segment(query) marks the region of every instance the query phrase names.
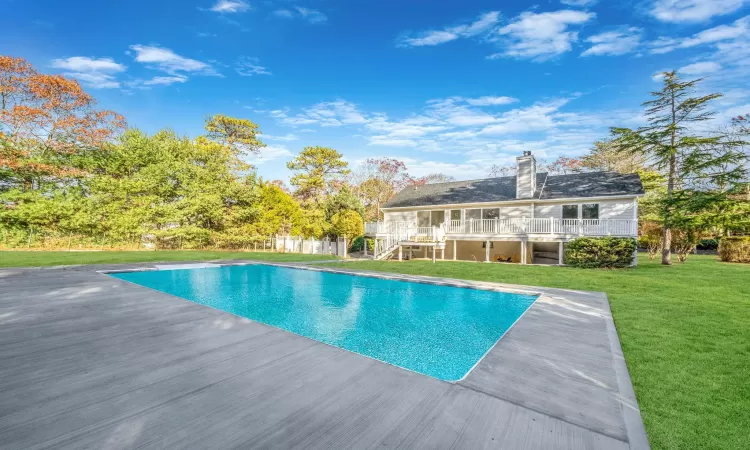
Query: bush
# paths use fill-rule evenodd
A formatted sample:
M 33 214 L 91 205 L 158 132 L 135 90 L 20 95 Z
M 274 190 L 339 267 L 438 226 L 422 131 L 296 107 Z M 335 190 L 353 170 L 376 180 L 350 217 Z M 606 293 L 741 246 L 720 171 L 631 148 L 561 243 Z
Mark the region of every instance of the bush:
M 719 246 L 719 239 L 717 238 L 713 238 L 711 239 L 703 239 L 698 243 L 697 248 L 699 250 L 707 251 L 708 250 L 717 250 Z
M 645 248 L 648 253 L 650 260 L 654 260 L 657 255 L 660 251 L 662 246 L 662 240 L 660 236 L 650 236 L 643 236 L 639 238 L 638 243 L 639 247 Z
M 352 252 L 358 252 L 363 251 L 364 247 L 364 243 L 367 242 L 367 247 L 368 251 L 374 250 L 374 239 L 365 239 L 364 236 L 359 236 L 352 241 L 349 251 Z
M 578 238 L 566 244 L 564 260 L 566 264 L 574 267 L 585 268 L 620 268 L 630 266 L 633 262 L 634 253 L 637 247 L 636 240 L 631 238 L 602 237 L 604 238 Z
M 750 263 L 750 236 L 742 236 L 738 237 L 725 237 L 721 239 L 718 249 L 719 255 L 721 260 L 727 262 L 733 262 Z
M 647 221 L 642 224 L 641 229 L 642 236 L 639 240 L 639 246 L 647 250 L 650 260 L 654 260 L 661 250 L 663 242 L 662 233 L 662 226 L 658 223 L 650 221 Z
M 678 261 L 685 262 L 690 253 L 694 252 L 699 241 L 699 235 L 694 229 L 672 229 L 672 248 L 677 255 Z

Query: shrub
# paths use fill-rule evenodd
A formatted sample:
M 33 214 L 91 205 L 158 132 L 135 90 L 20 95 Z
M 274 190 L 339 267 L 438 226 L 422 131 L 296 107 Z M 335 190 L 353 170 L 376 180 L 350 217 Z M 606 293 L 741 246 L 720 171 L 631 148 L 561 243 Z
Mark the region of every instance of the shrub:
M 739 237 L 723 237 L 718 248 L 719 255 L 721 260 L 727 262 L 733 262 L 750 263 L 750 236 L 741 236 Z
M 633 262 L 634 253 L 637 247 L 636 240 L 631 238 L 602 237 L 604 238 L 578 238 L 568 243 L 565 247 L 565 253 L 564 260 L 567 265 L 582 268 L 620 268 L 630 266 Z
M 682 262 L 686 261 L 688 255 L 694 251 L 699 241 L 699 236 L 694 230 L 688 229 L 672 229 L 672 247 L 676 254 L 679 261 Z
M 348 239 L 352 239 L 363 234 L 364 232 L 364 227 L 362 217 L 357 212 L 350 210 L 344 210 L 334 215 L 331 219 L 331 232 L 340 237 L 344 237 Z
M 367 239 L 363 236 L 359 236 L 352 241 L 351 246 L 349 252 L 358 252 L 363 251 L 365 242 L 367 243 L 367 247 L 368 251 L 374 250 L 374 239 Z
M 663 241 L 662 238 L 662 226 L 656 222 L 646 221 L 641 227 L 642 236 L 639 240 L 639 245 L 647 250 L 650 260 L 654 260 L 661 250 Z
M 717 250 L 719 246 L 719 239 L 717 238 L 712 238 L 710 239 L 703 239 L 698 243 L 697 248 L 699 250 Z
M 642 236 L 639 240 L 639 246 L 646 249 L 650 260 L 654 260 L 657 255 L 661 249 L 662 245 L 662 240 L 660 236 Z

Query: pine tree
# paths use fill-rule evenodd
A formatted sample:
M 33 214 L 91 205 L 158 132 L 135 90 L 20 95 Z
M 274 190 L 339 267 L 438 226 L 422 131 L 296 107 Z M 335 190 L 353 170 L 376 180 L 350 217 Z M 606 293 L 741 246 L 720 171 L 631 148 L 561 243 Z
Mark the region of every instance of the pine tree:
M 671 265 L 672 228 L 676 225 L 677 216 L 684 224 L 684 216 L 679 209 L 683 206 L 679 200 L 684 197 L 675 193 L 691 188 L 697 183 L 711 182 L 715 183 L 732 182 L 742 177 L 742 153 L 736 150 L 743 144 L 722 133 L 701 135 L 695 124 L 711 120 L 715 114 L 707 108 L 710 101 L 722 97 L 717 93 L 694 97 L 696 86 L 703 80 L 682 81 L 675 71 L 663 73 L 662 90 L 650 93 L 653 99 L 644 103 L 648 125 L 634 130 L 626 128 L 613 128 L 612 132 L 620 151 L 643 155 L 647 164 L 664 173 L 667 180 L 666 192 L 661 213 L 663 225 L 662 264 Z

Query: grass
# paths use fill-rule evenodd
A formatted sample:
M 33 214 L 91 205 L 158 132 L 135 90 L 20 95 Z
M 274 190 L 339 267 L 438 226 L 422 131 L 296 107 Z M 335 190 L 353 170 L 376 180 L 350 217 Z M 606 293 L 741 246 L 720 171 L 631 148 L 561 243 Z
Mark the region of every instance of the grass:
M 209 251 L 202 251 L 176 250 L 174 251 L 108 251 L 74 252 L 22 251 L 0 251 L 0 267 L 45 266 L 91 264 L 103 264 L 128 263 L 208 260 L 231 259 L 249 259 L 285 262 L 296 261 L 309 261 L 329 259 L 335 258 L 328 255 L 313 255 L 284 253 Z
M 441 262 L 434 264 L 428 261 L 391 262 L 367 261 L 352 263 L 326 263 L 327 267 L 334 266 L 417 275 L 423 275 L 604 292 L 608 294 L 617 328 L 651 445 L 655 449 L 729 449 L 750 448 L 750 265 L 720 263 L 715 256 L 691 256 L 686 263 L 663 266 L 642 256 L 637 268 L 618 270 L 592 270 L 556 267 L 481 264 L 466 262 Z

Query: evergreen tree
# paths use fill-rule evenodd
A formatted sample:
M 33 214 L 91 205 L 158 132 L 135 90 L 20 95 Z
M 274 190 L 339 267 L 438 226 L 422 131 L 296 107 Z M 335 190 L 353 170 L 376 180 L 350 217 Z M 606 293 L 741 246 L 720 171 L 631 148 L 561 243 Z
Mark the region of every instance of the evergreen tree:
M 699 134 L 695 128 L 695 124 L 713 119 L 713 113 L 707 108 L 709 103 L 722 95 L 717 93 L 694 97 L 695 88 L 701 79 L 683 82 L 674 71 L 664 73 L 662 90 L 651 93 L 653 99 L 644 103 L 648 125 L 634 130 L 626 128 L 613 128 L 612 132 L 619 150 L 631 154 L 643 155 L 646 164 L 664 173 L 666 177 L 666 190 L 663 205 L 660 212 L 663 228 L 662 264 L 671 265 L 672 228 L 680 222 L 684 224 L 683 208 L 688 206 L 678 200 L 685 197 L 675 193 L 692 187 L 699 182 L 730 183 L 742 178 L 741 160 L 745 157 L 737 150 L 742 143 L 731 139 L 727 135 L 719 133 L 707 136 Z M 725 171 L 722 167 L 731 167 Z

